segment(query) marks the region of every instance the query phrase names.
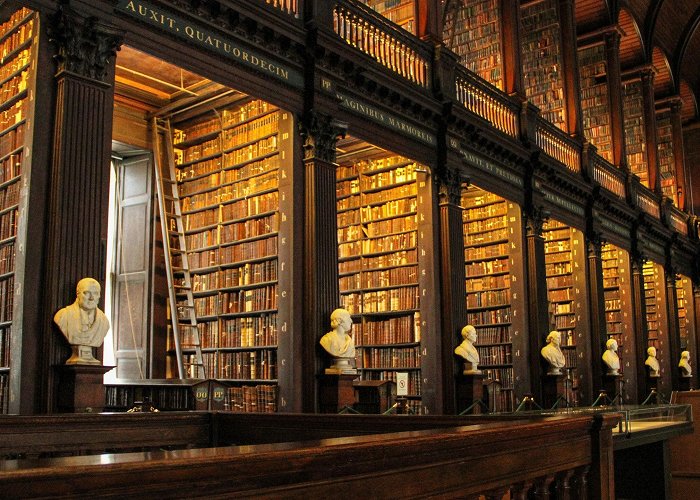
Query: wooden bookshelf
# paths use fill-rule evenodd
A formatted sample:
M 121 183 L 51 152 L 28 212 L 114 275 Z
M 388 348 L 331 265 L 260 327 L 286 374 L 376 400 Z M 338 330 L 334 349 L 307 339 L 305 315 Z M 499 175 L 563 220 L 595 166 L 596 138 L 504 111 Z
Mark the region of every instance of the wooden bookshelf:
M 581 384 L 584 372 L 588 371 L 588 367 L 580 367 L 578 361 L 583 358 L 583 345 L 581 341 L 586 334 L 579 323 L 583 315 L 584 306 L 587 302 L 585 280 L 585 250 L 582 232 L 551 219 L 543 227 L 543 236 L 545 240 L 545 258 L 547 289 L 549 304 L 550 329 L 561 332 L 561 349 L 566 360 L 565 369 L 569 381 L 567 399 L 572 404 L 581 400 L 583 389 Z
M 360 156 L 340 157 L 337 172 L 339 279 L 342 306 L 352 313 L 354 338 L 356 346 L 357 365 L 361 380 L 390 380 L 395 382 L 397 372 L 407 372 L 409 381 L 408 390 L 413 410 L 420 414 L 421 374 L 420 348 L 421 344 L 421 316 L 419 294 L 419 255 L 417 227 L 418 196 L 417 169 L 423 168 L 416 163 L 400 156 L 374 151 Z
M 281 150 L 281 132 L 288 132 L 292 125 L 289 114 L 257 99 L 244 99 L 222 109 L 208 110 L 189 122 L 176 124 L 174 143 L 177 159 L 178 179 L 196 312 L 204 362 L 208 377 L 227 381 L 230 386 L 227 391 L 228 409 L 240 411 L 257 411 L 251 401 L 265 401 L 264 408 L 276 409 L 278 321 L 278 248 L 280 236 L 280 199 L 285 194 L 280 182 Z M 185 332 L 181 341 L 186 364 L 194 358 L 194 339 Z M 178 313 L 184 317 L 186 310 Z
M 626 154 L 627 162 L 631 172 L 639 177 L 640 181 L 644 186 L 649 187 L 649 176 L 646 138 L 644 116 L 644 103 L 642 82 L 638 80 L 623 83 L 623 108 Z
M 656 114 L 657 159 L 658 170 L 661 181 L 661 186 L 662 194 L 671 199 L 676 207 L 678 204 L 678 199 L 676 190 L 675 169 L 675 162 L 673 150 L 673 133 L 671 121 L 671 112 L 667 110 Z
M 415 0 L 359 0 L 389 20 L 393 22 L 412 34 L 416 34 L 416 4 Z
M 445 15 L 444 40 L 445 44 L 460 57 L 461 64 L 503 91 L 503 52 L 500 0 L 466 0 L 461 2 L 452 2 Z
M 651 261 L 645 261 L 642 272 L 644 284 L 645 312 L 647 328 L 647 347 L 656 347 L 656 357 L 659 362 L 660 370 L 657 388 L 661 394 L 668 398 L 671 392 L 671 385 L 669 367 L 671 361 L 669 357 L 671 353 L 669 348 L 666 305 L 666 293 L 664 272 L 662 266 Z
M 467 324 L 473 325 L 477 331 L 476 347 L 479 353 L 479 369 L 483 371 L 485 381 L 490 387 L 489 403 L 493 405 L 492 411 L 514 411 L 517 398 L 524 392 L 522 387 L 526 362 L 520 358 L 524 348 L 521 344 L 523 327 L 523 304 L 518 297 L 522 297 L 522 267 L 521 251 L 522 239 L 519 207 L 498 196 L 473 186 L 464 185 L 462 191 L 464 254 L 465 261 Z
M 521 46 L 523 83 L 528 100 L 540 109 L 542 116 L 547 120 L 563 130 L 566 128 L 566 117 L 564 83 L 562 72 L 561 28 L 559 18 L 557 0 L 544 0 L 536 2 L 530 2 L 521 6 Z
M 35 17 L 32 11 L 22 8 L 11 15 L 8 21 L 0 25 L 0 126 L 0 413 L 9 413 L 12 358 L 21 354 L 12 352 L 13 319 L 16 246 L 18 235 L 17 231 L 22 172 L 27 145 L 25 139 L 28 134 L 27 116 L 30 106 L 29 94 L 31 63 L 36 46 L 34 42 L 35 32 Z
M 690 345 L 693 338 L 692 332 L 694 331 L 695 324 L 693 310 L 693 304 L 692 281 L 687 276 L 679 275 L 676 278 L 677 313 L 679 333 L 679 344 L 680 350 L 694 350 L 696 346 Z
M 599 155 L 612 163 L 611 115 L 610 111 L 606 52 L 604 43 L 600 43 L 579 49 L 578 53 L 582 116 L 585 137 L 596 147 Z

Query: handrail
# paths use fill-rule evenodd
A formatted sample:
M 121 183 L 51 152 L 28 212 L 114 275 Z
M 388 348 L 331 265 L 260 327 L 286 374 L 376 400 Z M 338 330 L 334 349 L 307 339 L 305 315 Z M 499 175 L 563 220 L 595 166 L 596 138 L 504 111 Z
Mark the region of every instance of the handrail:
M 382 65 L 411 82 L 425 88 L 429 88 L 430 62 L 432 58 L 431 48 L 421 42 L 407 32 L 366 6 L 341 0 L 337 0 L 333 8 L 334 32 L 350 45 L 370 56 Z
M 294 17 L 300 17 L 300 8 L 299 4 L 301 0 L 261 0 L 266 4 L 271 7 L 284 13 Z
M 653 193 L 640 184 L 635 191 L 635 197 L 636 205 L 644 212 L 658 219 L 660 218 L 660 206 L 658 202 L 654 197 Z
M 674 230 L 688 237 L 688 226 L 687 222 L 688 216 L 682 212 L 676 207 L 671 207 L 669 214 L 669 221 Z
M 572 171 L 578 174 L 581 170 L 581 146 L 573 139 L 565 133 L 542 117 L 538 117 L 537 121 L 536 138 L 536 144 L 545 154 L 558 161 Z
M 592 175 L 593 179 L 600 184 L 600 186 L 608 190 L 622 199 L 625 199 L 625 173 L 600 156 L 596 154 L 591 156 L 593 164 Z
M 467 69 L 460 66 L 456 68 L 455 84 L 457 101 L 464 105 L 468 110 L 488 121 L 498 130 L 514 138 L 519 138 L 518 115 L 519 106 L 498 89 L 479 78 Z

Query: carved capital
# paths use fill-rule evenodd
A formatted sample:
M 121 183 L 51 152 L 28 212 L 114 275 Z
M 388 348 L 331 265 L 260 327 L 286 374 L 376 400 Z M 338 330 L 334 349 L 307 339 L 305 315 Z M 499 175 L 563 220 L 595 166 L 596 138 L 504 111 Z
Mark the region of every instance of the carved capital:
M 531 212 L 532 213 L 525 214 L 525 223 L 528 236 L 541 236 L 543 232 L 543 225 L 550 219 L 550 212 L 542 207 L 534 207 Z
M 453 170 L 447 168 L 440 177 L 439 182 L 439 199 L 441 204 L 445 203 L 455 205 L 459 205 L 461 200 L 461 176 Z
M 49 28 L 50 41 L 58 47 L 56 56 L 59 72 L 66 71 L 97 81 L 105 82 L 110 62 L 115 56 L 122 42 L 122 36 L 112 29 L 99 23 L 95 17 L 83 17 L 66 5 L 62 5 L 56 13 L 52 16 Z
M 300 132 L 303 139 L 304 160 L 317 159 L 331 163 L 335 163 L 336 157 L 336 145 L 339 138 L 345 137 L 347 129 L 347 124 L 337 120 L 328 115 L 324 115 L 312 112 L 307 115 L 306 119 L 301 121 L 300 128 Z

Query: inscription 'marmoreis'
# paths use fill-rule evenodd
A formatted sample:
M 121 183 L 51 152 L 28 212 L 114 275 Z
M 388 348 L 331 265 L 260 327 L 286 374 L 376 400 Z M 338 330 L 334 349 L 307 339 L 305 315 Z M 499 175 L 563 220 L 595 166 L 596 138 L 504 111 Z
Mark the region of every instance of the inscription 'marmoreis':
M 118 9 L 129 15 L 173 34 L 177 37 L 221 54 L 299 88 L 303 87 L 303 79 L 300 73 L 268 59 L 260 54 L 255 52 L 217 34 L 211 30 L 140 0 L 119 0 Z

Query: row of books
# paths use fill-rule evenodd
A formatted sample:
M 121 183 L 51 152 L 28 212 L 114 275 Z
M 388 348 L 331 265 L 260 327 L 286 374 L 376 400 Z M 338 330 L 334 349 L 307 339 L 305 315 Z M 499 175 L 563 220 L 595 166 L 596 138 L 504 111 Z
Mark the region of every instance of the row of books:
M 509 325 L 497 326 L 485 326 L 475 325 L 477 333 L 477 344 L 511 343 L 512 341 L 511 330 Z
M 193 397 L 190 392 L 190 388 L 186 386 L 143 386 L 139 387 L 125 386 L 106 385 L 105 390 L 105 403 L 108 408 L 129 408 L 133 407 L 136 401 L 150 401 L 154 407 L 160 410 L 185 411 L 192 409 L 193 403 Z
M 277 378 L 277 354 L 275 349 L 263 350 L 204 352 L 202 356 L 208 377 L 220 379 L 249 380 L 273 380 Z M 187 355 L 186 362 L 191 360 L 191 355 Z
M 510 323 L 512 320 L 512 314 L 510 306 L 498 309 L 491 310 L 467 312 L 467 324 L 480 325 L 493 324 Z
M 18 23 L 9 22 L 4 24 L 11 26 L 9 29 L 14 31 L 9 36 L 1 35 L 5 37 L 0 46 L 0 64 L 4 64 L 7 57 L 13 53 L 18 48 L 31 39 L 33 34 L 33 20 L 30 19 L 17 28 L 13 27 Z M 23 20 L 30 13 L 27 10 L 25 14 L 22 18 Z
M 360 239 L 344 243 L 338 245 L 339 258 L 347 258 L 360 255 L 390 252 L 403 251 L 407 249 L 416 247 L 416 232 L 412 230 L 411 231 L 373 239 Z M 344 241 L 340 238 L 339 241 Z
M 339 263 L 339 272 L 342 274 L 364 270 L 377 269 L 377 270 L 401 266 L 405 266 L 417 263 L 417 251 L 414 249 L 410 249 L 366 257 L 358 255 L 356 259 L 344 261 Z
M 492 203 L 487 205 L 464 208 L 463 213 L 463 218 L 466 222 L 490 217 L 503 216 L 507 214 L 507 205 L 504 203 Z
M 382 288 L 392 286 L 417 284 L 417 266 L 408 266 L 388 269 L 369 271 L 365 271 L 340 277 L 339 281 L 341 289 L 347 291 L 357 290 L 363 288 Z
M 28 16 L 33 12 L 24 7 L 18 10 L 17 10 L 11 14 L 9 19 L 5 22 L 0 25 L 0 38 L 4 37 L 18 26 L 21 22 L 26 21 Z
M 352 314 L 358 314 L 401 311 L 402 310 L 413 310 L 418 308 L 418 287 L 414 286 L 405 286 L 405 287 L 359 293 L 355 293 L 345 294 L 341 296 L 345 308 Z
M 6 245 L 0 246 L 0 275 L 2 275 L 14 271 L 15 257 L 15 248 L 14 241 L 9 241 Z
M 391 155 L 377 158 L 368 158 L 358 159 L 352 163 L 340 165 L 336 168 L 336 175 L 337 179 L 343 179 L 349 177 L 355 177 L 361 175 L 371 175 L 378 171 L 399 166 L 404 167 L 412 162 L 406 158 L 398 155 Z
M 276 281 L 278 276 L 278 265 L 276 259 L 253 263 L 248 262 L 239 266 L 224 269 L 205 274 L 193 274 L 191 278 L 193 292 L 199 292 L 215 290 L 222 288 L 232 288 Z
M 218 200 L 215 204 L 199 207 L 192 211 L 184 212 L 185 230 L 191 231 L 214 224 L 254 216 L 262 212 L 266 212 L 278 209 L 278 196 L 276 191 L 266 192 L 277 187 L 278 183 L 276 171 L 263 177 L 256 178 L 254 183 L 240 185 L 235 185 L 237 192 L 227 191 L 232 186 L 223 186 L 216 198 Z
M 0 215 L 0 240 L 7 239 L 16 236 L 16 231 L 18 216 L 18 209 L 14 208 Z
M 227 314 L 245 312 L 267 311 L 277 309 L 277 302 L 278 294 L 276 285 L 268 285 L 263 287 L 232 292 L 223 292 L 220 294 L 221 300 L 221 314 Z
M 420 347 L 392 347 L 382 348 L 368 347 L 359 349 L 358 355 L 359 359 L 359 368 L 415 368 L 420 367 Z
M 10 354 L 11 326 L 0 327 L 0 367 L 10 367 Z
M 510 289 L 502 289 L 498 290 L 486 290 L 477 292 L 473 292 L 467 289 L 466 303 L 468 308 L 476 308 L 490 306 L 488 307 L 505 306 L 509 306 L 511 297 Z
M 273 413 L 277 411 L 277 385 L 251 385 L 233 386 L 226 388 L 224 403 L 224 411 L 241 412 L 256 412 Z
M 24 109 L 25 105 L 24 99 L 21 99 L 12 106 L 2 110 L 0 113 L 0 131 L 4 130 L 15 125 L 21 124 L 25 117 Z
M 277 344 L 277 313 L 266 313 L 258 316 L 227 318 L 218 318 L 212 321 L 200 321 L 197 325 L 201 348 L 226 348 L 249 347 L 260 347 L 273 346 Z M 184 328 L 181 332 L 181 343 L 183 347 L 192 347 L 196 345 L 194 334 L 191 328 Z
M 513 383 L 514 377 L 513 372 L 513 368 L 486 368 L 482 370 L 484 379 L 484 381 L 493 381 L 499 389 L 509 390 L 513 389 Z
M 13 206 L 18 205 L 21 185 L 18 181 L 11 184 L 6 185 L 4 189 L 0 189 L 0 211 L 5 210 Z M 16 178 L 16 180 L 19 181 L 19 177 Z
M 493 260 L 470 263 L 465 266 L 466 276 L 472 276 L 508 272 L 510 267 L 507 258 L 501 258 Z
M 639 176 L 643 184 L 648 182 L 648 169 L 646 153 L 644 149 L 646 146 L 646 141 L 644 117 L 644 101 L 642 85 L 640 81 L 635 81 L 623 84 L 623 112 L 625 136 L 625 143 L 627 154 L 627 162 L 631 171 Z
M 9 411 L 9 398 L 10 400 L 9 391 L 9 373 L 0 373 L 0 414 L 7 414 Z
M 369 320 L 365 319 L 361 323 L 353 325 L 353 331 L 355 342 L 357 346 L 370 345 L 383 345 L 413 343 L 419 343 L 421 339 L 420 315 L 419 311 L 415 313 L 381 320 Z
M 22 123 L 9 130 L 7 130 L 0 135 L 0 157 L 4 157 L 13 153 L 20 155 L 20 159 L 16 159 L 16 162 L 21 162 L 21 156 L 22 152 L 21 149 L 24 144 L 26 123 Z M 0 126 L 2 129 L 16 124 L 15 116 L 13 113 L 10 123 L 4 123 L 0 121 Z M 5 175 L 5 180 L 8 180 L 12 176 Z M 18 105 L 23 106 L 21 101 Z
M 28 71 L 26 70 L 6 81 L 0 86 L 0 102 L 7 102 L 27 89 Z
M 474 278 L 467 278 L 466 283 L 466 290 L 469 292 L 475 292 L 485 290 L 506 288 L 510 287 L 511 281 L 511 277 L 509 273 L 504 275 L 486 276 L 482 276 Z
M 501 346 L 477 346 L 477 350 L 479 354 L 479 366 L 497 365 L 508 364 L 512 364 L 513 360 L 512 355 L 512 345 L 508 344 Z

